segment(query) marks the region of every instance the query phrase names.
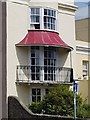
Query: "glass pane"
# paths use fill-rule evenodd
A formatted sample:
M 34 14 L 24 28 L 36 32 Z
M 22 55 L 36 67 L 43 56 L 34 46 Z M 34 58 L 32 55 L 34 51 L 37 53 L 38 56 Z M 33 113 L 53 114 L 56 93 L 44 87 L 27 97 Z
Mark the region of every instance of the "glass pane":
M 41 21 L 39 20 L 39 16 L 36 16 L 36 22 L 37 22 Z
M 41 89 L 37 89 L 37 95 L 41 95 Z
M 44 72 L 47 73 L 47 67 L 44 67 Z
M 32 95 L 36 95 L 36 89 L 32 89 Z
M 48 57 L 51 58 L 51 51 L 48 52 Z
M 49 92 L 49 90 L 47 89 L 45 89 L 45 94 L 48 94 Z
M 31 65 L 35 65 L 35 58 L 31 58 Z
M 39 58 L 39 50 L 36 50 L 36 57 Z
M 44 51 L 44 57 L 47 57 L 47 51 Z
M 48 65 L 50 65 L 50 59 L 48 59 Z
M 54 17 L 56 17 L 56 11 L 54 11 Z
M 35 14 L 35 8 L 31 8 L 31 14 Z
M 41 96 L 37 96 L 37 102 L 40 102 L 41 100 Z
M 34 80 L 35 80 L 35 74 L 31 74 L 31 79 Z
M 40 71 L 40 67 L 38 65 L 36 68 L 36 72 L 39 73 Z
M 33 51 L 31 51 L 31 57 L 35 57 L 35 52 Z
M 48 23 L 48 29 L 50 29 L 50 23 Z
M 38 74 L 40 73 L 36 74 L 36 80 L 40 80 L 40 74 Z
M 51 23 L 51 18 L 48 18 L 48 22 Z
M 50 17 L 50 10 L 48 10 L 48 14 Z
M 35 73 L 35 66 L 31 66 L 31 72 Z
M 47 80 L 47 74 L 44 74 L 44 80 Z
M 44 59 L 44 65 L 47 65 L 47 59 Z
M 44 9 L 44 15 L 47 15 L 47 9 Z
M 51 80 L 51 77 L 49 73 L 48 76 L 48 80 Z
M 36 65 L 39 65 L 39 58 L 37 58 L 36 61 Z
M 53 74 L 51 74 L 51 79 L 53 82 Z
M 32 102 L 36 102 L 36 96 L 32 96 Z
M 36 8 L 36 14 L 40 14 L 40 9 L 38 8 Z

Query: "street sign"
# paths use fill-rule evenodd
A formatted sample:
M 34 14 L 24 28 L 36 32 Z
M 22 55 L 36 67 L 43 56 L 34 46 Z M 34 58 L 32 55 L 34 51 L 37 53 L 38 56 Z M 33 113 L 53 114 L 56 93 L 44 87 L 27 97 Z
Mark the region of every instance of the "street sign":
M 78 92 L 78 84 L 74 82 L 73 87 L 73 91 L 74 93 Z

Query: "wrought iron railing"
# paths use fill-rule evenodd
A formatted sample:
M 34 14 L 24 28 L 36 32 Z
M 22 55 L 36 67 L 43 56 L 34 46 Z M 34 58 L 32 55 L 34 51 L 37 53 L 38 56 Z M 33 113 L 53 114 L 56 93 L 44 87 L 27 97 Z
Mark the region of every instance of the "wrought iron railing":
M 73 69 L 71 68 L 60 67 L 44 66 L 29 66 L 19 65 L 21 66 L 17 66 L 16 73 L 16 81 L 19 82 L 33 83 L 33 82 L 35 83 L 42 82 L 45 83 L 43 82 L 55 83 L 59 83 L 57 82 L 62 83 L 68 83 L 72 82 L 73 76 Z

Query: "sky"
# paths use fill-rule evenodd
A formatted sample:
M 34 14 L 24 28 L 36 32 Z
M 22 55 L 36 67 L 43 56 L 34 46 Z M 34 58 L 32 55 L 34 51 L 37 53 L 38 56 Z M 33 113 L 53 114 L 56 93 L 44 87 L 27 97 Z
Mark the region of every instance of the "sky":
M 78 7 L 78 10 L 76 12 L 76 17 L 74 18 L 79 19 L 83 19 L 88 17 L 89 16 L 88 9 L 88 3 L 90 0 L 75 0 L 75 5 L 79 6 Z

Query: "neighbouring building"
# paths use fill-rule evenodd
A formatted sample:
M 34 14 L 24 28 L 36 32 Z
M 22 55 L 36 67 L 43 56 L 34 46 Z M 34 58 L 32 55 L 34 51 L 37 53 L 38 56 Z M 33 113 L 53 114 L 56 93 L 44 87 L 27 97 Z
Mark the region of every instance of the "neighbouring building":
M 25 105 L 42 100 L 42 99 L 46 93 L 47 95 L 48 89 L 49 87 L 55 84 L 63 84 L 71 86 L 72 84 L 72 80 L 77 78 L 76 69 L 76 50 L 75 27 L 75 12 L 77 8 L 74 4 L 74 0 L 44 0 L 43 2 L 39 0 L 7 0 L 4 2 L 0 2 L 0 19 L 2 19 L 0 22 L 0 33 L 1 35 L 0 42 L 4 42 L 0 44 L 3 47 L 1 51 L 0 63 L 2 72 L 1 71 L 2 76 L 0 76 L 2 81 L 0 81 L 4 85 L 0 84 L 0 90 L 3 90 L 2 95 L 3 97 L 3 92 L 5 92 L 4 99 L 2 97 L 3 103 L 6 99 L 7 101 L 8 96 L 17 96 Z M 5 117 L 5 113 L 4 115 L 1 113 L 0 117 Z M 1 10 L 4 12 L 3 7 L 4 5 L 5 13 L 1 12 Z M 2 23 L 4 23 L 4 27 Z
M 90 19 L 88 16 L 88 18 L 76 20 L 76 67 L 77 65 L 76 69 L 77 67 L 76 71 L 77 77 L 80 82 L 79 83 L 79 95 L 80 93 L 82 97 L 84 102 L 90 104 Z

